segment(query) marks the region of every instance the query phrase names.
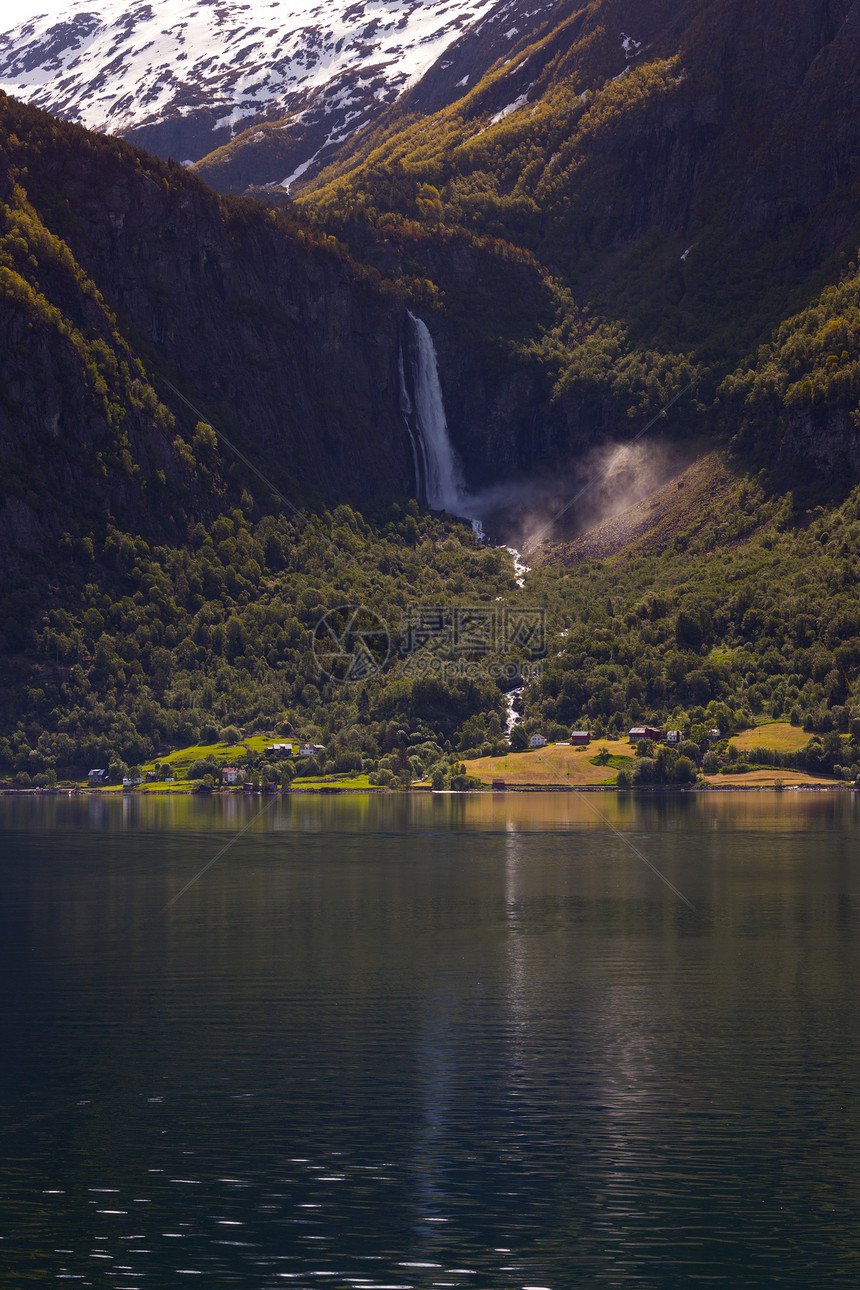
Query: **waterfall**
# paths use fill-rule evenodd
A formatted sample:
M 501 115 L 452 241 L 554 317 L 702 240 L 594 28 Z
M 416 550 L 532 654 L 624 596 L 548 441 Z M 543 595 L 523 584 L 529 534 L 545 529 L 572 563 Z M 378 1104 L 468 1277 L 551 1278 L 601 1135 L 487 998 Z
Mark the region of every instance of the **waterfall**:
M 435 348 L 427 325 L 407 309 L 410 335 L 408 345 L 401 347 L 399 355 L 400 407 L 410 439 L 415 475 L 416 492 L 432 510 L 443 510 L 469 521 L 480 542 L 487 542 L 483 520 L 498 507 L 498 487 L 476 495 L 467 490 L 462 470 L 449 436 Z M 520 587 L 528 568 L 515 553 L 516 581 Z
M 413 333 L 415 353 L 411 366 L 412 394 L 410 399 L 401 353 L 401 407 L 410 435 L 416 467 L 416 486 L 428 506 L 435 510 L 446 510 L 452 514 L 469 519 L 469 499 L 461 469 L 450 440 L 445 413 L 435 348 L 428 329 L 423 321 L 407 310 Z

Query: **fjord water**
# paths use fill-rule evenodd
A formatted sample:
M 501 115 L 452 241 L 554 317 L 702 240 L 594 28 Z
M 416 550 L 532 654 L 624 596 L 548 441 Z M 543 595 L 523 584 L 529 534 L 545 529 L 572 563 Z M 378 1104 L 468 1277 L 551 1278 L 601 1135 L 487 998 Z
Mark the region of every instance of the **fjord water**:
M 860 885 L 855 794 L 725 794 L 715 795 L 405 795 L 325 799 L 0 799 L 2 944 L 2 1284 L 56 1281 L 115 1287 L 215 1286 L 488 1287 L 855 1286 L 860 1283 L 860 1008 Z M 233 839 L 233 843 L 177 901 L 168 902 Z M 682 891 L 691 911 L 642 859 Z

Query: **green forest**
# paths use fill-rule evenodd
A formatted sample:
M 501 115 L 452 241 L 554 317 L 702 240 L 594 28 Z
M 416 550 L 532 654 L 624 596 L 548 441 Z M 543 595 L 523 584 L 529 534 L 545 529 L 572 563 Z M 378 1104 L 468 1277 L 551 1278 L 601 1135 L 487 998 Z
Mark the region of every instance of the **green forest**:
M 607 559 L 565 564 L 563 547 L 552 548 L 518 588 L 509 552 L 479 546 L 470 529 L 422 510 L 414 500 L 368 520 L 345 505 L 306 520 L 277 513 L 259 515 L 250 491 L 208 526 L 196 524 L 186 546 L 152 545 L 110 523 L 102 539 L 94 534 L 60 542 L 63 591 L 7 666 L 0 756 L 4 773 L 19 786 L 51 784 L 97 765 L 141 765 L 173 747 L 211 743 L 225 731 L 271 732 L 326 746 L 307 771 L 390 772 L 397 782 L 453 771 L 470 758 L 506 751 L 504 692 L 526 676 L 522 730 L 557 740 L 576 727 L 611 737 L 642 721 L 689 731 L 717 725 L 727 738 L 766 717 L 786 718 L 811 733 L 860 736 L 860 612 L 856 591 L 860 568 L 860 489 L 838 507 L 820 508 L 799 526 L 790 498 L 771 500 L 754 479 L 738 479 L 718 514 L 701 516 L 657 551 L 632 548 Z M 461 676 L 415 665 L 406 625 L 415 608 L 503 605 L 544 609 L 547 623 L 546 656 L 535 673 L 530 649 L 445 646 L 444 658 L 471 664 Z M 377 674 L 344 684 L 323 675 L 313 647 L 313 631 L 326 612 L 342 605 L 365 605 L 386 622 L 393 645 Z M 857 764 L 860 749 L 837 741 L 816 768 Z M 198 426 L 198 440 L 208 441 L 209 427 Z

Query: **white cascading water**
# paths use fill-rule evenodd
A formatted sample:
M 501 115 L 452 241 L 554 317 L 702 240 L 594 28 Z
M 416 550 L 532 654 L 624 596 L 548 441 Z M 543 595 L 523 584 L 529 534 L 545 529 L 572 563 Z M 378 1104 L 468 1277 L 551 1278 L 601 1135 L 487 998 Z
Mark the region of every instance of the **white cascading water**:
M 402 349 L 399 358 L 401 408 L 412 446 L 417 491 L 423 491 L 425 503 L 432 509 L 443 510 L 469 520 L 476 535 L 482 543 L 487 540 L 480 515 L 487 510 L 480 498 L 469 494 L 449 436 L 434 344 L 428 329 L 422 320 L 407 310 L 414 332 L 417 355 L 413 380 L 413 397 L 408 393 Z M 506 735 L 521 719 L 513 704 L 526 687 L 522 684 L 505 696 L 507 710 Z M 522 560 L 520 552 L 511 547 L 504 547 L 513 556 L 516 585 L 521 588 L 530 567 Z
M 409 434 L 415 470 L 416 488 L 431 509 L 442 510 L 469 520 L 476 535 L 482 543 L 487 541 L 482 519 L 493 510 L 493 490 L 477 495 L 469 493 L 449 435 L 434 343 L 426 324 L 411 312 L 407 312 L 414 333 L 415 357 L 412 373 L 412 396 L 407 385 L 403 351 L 399 355 L 401 410 Z M 515 548 L 505 547 L 513 557 L 517 585 L 522 587 L 529 567 Z
M 413 376 L 413 400 L 409 399 L 401 369 L 404 415 L 411 432 L 409 413 L 413 413 L 418 436 L 422 469 L 419 487 L 423 484 L 424 501 L 432 509 L 445 511 L 469 519 L 469 499 L 461 469 L 455 455 L 449 436 L 434 344 L 426 324 L 407 310 L 414 331 L 417 359 Z

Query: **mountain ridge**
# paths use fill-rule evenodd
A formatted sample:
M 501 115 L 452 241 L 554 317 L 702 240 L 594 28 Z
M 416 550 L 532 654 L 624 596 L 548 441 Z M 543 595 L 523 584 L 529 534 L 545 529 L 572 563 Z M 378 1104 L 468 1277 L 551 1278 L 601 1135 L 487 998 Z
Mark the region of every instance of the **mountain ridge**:
M 231 138 L 239 124 L 258 126 L 285 115 L 322 114 L 328 135 L 344 137 L 370 119 L 381 102 L 388 101 L 433 63 L 467 23 L 474 22 L 491 9 L 494 0 L 351 0 L 337 8 L 310 0 L 292 0 L 288 5 L 219 1 L 169 0 L 155 9 L 145 0 L 73 0 L 60 16 L 33 16 L 0 36 L 0 87 L 15 96 L 94 129 L 116 133 L 161 155 L 190 163 Z

